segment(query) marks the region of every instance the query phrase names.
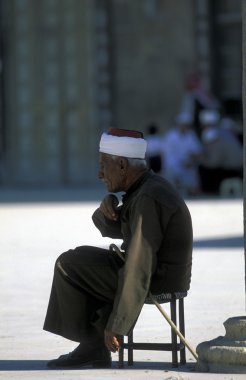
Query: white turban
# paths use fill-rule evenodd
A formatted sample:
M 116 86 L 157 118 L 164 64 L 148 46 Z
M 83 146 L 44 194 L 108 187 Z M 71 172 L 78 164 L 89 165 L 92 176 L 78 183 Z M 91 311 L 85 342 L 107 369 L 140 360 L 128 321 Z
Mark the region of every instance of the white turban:
M 130 137 L 128 132 L 128 136 L 119 136 L 107 133 L 103 133 L 100 140 L 99 151 L 102 153 L 130 158 L 135 158 L 144 159 L 146 154 L 147 142 L 144 138 L 134 137 Z

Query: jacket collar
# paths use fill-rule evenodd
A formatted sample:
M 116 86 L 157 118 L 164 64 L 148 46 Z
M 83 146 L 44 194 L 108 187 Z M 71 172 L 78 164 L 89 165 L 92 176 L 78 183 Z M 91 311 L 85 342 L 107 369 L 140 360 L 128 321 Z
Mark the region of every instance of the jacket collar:
M 149 170 L 143 174 L 140 178 L 133 183 L 127 191 L 122 197 L 122 202 L 125 203 L 130 196 L 145 182 L 147 178 L 149 178 L 153 174 L 152 170 Z

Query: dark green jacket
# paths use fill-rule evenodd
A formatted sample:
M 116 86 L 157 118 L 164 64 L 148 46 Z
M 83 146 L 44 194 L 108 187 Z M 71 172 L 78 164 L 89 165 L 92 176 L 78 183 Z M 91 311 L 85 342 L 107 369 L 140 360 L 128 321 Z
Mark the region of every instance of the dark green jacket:
M 123 197 L 123 203 L 120 209 L 120 217 L 118 222 L 107 220 L 98 208 L 93 215 L 93 221 L 103 236 L 124 240 L 121 249 L 125 251 L 126 259 L 125 265 L 120 269 L 119 274 L 118 288 L 114 303 L 113 309 L 108 322 L 107 329 L 126 336 L 139 314 L 150 289 L 153 294 L 160 294 L 164 292 L 179 292 L 186 291 L 190 288 L 192 257 L 192 224 L 189 211 L 184 201 L 167 181 L 158 175 L 149 172 L 140 177 Z

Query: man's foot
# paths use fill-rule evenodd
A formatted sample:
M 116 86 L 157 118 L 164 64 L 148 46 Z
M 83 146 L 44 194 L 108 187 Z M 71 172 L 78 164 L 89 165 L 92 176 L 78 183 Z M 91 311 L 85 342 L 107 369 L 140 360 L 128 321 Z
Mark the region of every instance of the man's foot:
M 54 359 L 48 362 L 47 365 L 50 369 L 72 369 L 85 367 L 104 368 L 111 368 L 111 355 L 109 351 L 104 347 L 97 348 L 87 351 L 79 346 L 75 350 L 67 354 L 63 355 L 56 359 Z

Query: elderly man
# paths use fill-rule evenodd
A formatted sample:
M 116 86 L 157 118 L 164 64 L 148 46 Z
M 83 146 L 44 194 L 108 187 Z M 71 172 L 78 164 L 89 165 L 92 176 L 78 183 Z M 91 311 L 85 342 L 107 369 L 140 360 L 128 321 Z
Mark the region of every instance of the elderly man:
M 113 128 L 102 135 L 100 143 L 100 163 L 99 178 L 103 180 L 109 193 L 103 200 L 100 206 L 93 214 L 94 223 L 102 235 L 123 240 L 121 251 L 124 256 L 124 261 L 111 250 L 88 246 L 78 247 L 62 254 L 56 261 L 52 288 L 45 322 L 44 329 L 79 343 L 78 347 L 70 353 L 48 362 L 49 368 L 81 368 L 89 365 L 95 367 L 111 367 L 110 351 L 115 353 L 119 348 L 119 336 L 128 334 L 135 323 L 143 306 L 149 291 L 155 294 L 169 293 L 187 291 L 190 285 L 192 260 L 192 225 L 190 215 L 186 205 L 170 184 L 164 179 L 148 170 L 145 160 L 146 143 L 141 132 Z M 111 193 L 124 192 L 121 205 L 116 196 Z

